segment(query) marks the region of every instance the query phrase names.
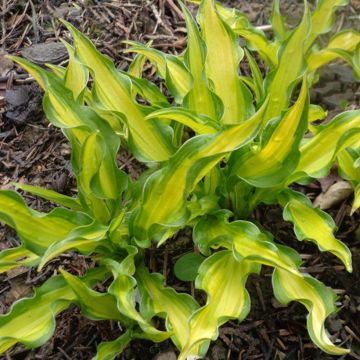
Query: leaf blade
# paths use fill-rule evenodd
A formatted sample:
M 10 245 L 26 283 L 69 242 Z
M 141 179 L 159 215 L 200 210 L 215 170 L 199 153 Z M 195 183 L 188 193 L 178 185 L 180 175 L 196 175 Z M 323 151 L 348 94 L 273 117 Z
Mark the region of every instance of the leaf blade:
M 336 310 L 334 303 L 336 297 L 334 292 L 329 288 L 325 287 L 322 283 L 315 279 L 305 275 L 297 276 L 289 273 L 281 269 L 275 269 L 273 276 L 273 286 L 275 295 L 280 302 L 286 304 L 291 301 L 297 301 L 303 304 L 309 312 L 307 320 L 307 328 L 312 341 L 320 348 L 327 353 L 335 355 L 341 355 L 349 353 L 349 350 L 335 346 L 330 340 L 325 330 L 324 324 L 326 317 Z

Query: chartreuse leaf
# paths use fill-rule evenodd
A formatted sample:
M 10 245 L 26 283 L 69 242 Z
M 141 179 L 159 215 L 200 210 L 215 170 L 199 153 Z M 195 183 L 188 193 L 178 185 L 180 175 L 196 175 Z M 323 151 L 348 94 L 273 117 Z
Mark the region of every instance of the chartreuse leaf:
M 132 46 L 123 52 L 125 53 L 132 52 L 143 55 L 151 61 L 156 66 L 160 76 L 165 80 L 167 87 L 175 99 L 177 103 L 181 104 L 184 98 L 188 93 L 192 86 L 192 76 L 182 62 L 176 56 L 165 54 L 156 49 L 150 48 L 139 43 L 130 41 L 126 41 L 126 43 Z
M 267 38 L 263 31 L 253 26 L 245 14 L 235 9 L 231 9 L 223 6 L 219 3 L 216 3 L 216 8 L 219 14 L 235 33 L 246 40 L 246 44 L 249 49 L 256 51 L 268 66 L 271 70 L 277 65 L 278 61 L 277 53 L 280 45 L 276 42 L 270 42 Z
M 127 185 L 127 178 L 125 174 L 116 167 L 116 155 L 120 142 L 114 143 L 115 148 L 111 149 L 108 145 L 111 138 L 105 138 L 96 132 L 88 136 L 81 149 L 83 164 L 81 171 L 80 180 L 86 191 L 94 193 L 98 198 L 111 199 L 115 200 L 119 198 Z
M 69 138 L 73 146 L 73 164 L 77 177 L 81 203 L 85 208 L 90 207 L 96 218 L 106 223 L 110 215 L 106 204 L 98 198 L 115 200 L 120 197 L 127 185 L 127 176 L 116 167 L 116 155 L 120 145 L 120 139 L 103 119 L 101 119 L 91 108 L 82 106 L 74 100 L 72 94 L 53 76 L 40 68 L 28 70 L 39 73 L 47 86 L 44 101 L 44 109 L 47 116 L 53 124 L 61 128 Z M 83 192 L 88 195 L 85 202 Z
M 359 160 L 360 156 L 359 152 L 352 148 L 348 148 L 343 150 L 338 153 L 336 159 L 339 167 L 339 171 L 342 177 L 350 181 L 354 189 L 355 189 L 354 194 L 354 199 L 351 211 L 352 215 L 360 206 L 360 173 Z
M 47 68 L 49 68 L 59 79 L 63 79 L 65 75 L 66 69 L 65 67 L 59 65 L 49 64 L 45 64 Z
M 102 199 L 108 199 L 117 200 L 127 186 L 127 176 L 116 167 L 116 155 L 120 145 L 120 140 L 107 123 L 88 107 L 82 106 L 74 100 L 72 95 L 56 77 L 38 67 L 33 67 L 28 70 L 39 75 L 46 85 L 46 91 L 44 99 L 44 110 L 49 120 L 55 125 L 61 128 L 71 141 L 73 148 L 73 166 L 78 178 L 79 194 L 82 205 L 91 209 L 95 217 L 104 223 L 108 222 L 110 215 L 110 210 Z M 21 62 L 17 60 L 22 65 L 28 66 L 27 62 L 23 60 Z
M 352 271 L 351 253 L 347 246 L 340 241 L 336 239 L 333 233 L 336 228 L 336 225 L 331 216 L 318 208 L 313 208 L 310 200 L 303 194 L 289 190 L 280 193 L 280 201 L 284 208 L 283 216 L 286 221 L 291 221 L 294 225 L 294 230 L 296 235 L 299 240 L 307 239 L 315 243 L 321 251 L 329 251 L 339 258 L 344 264 L 348 271 Z
M 109 243 L 105 241 L 108 227 L 94 223 L 87 226 L 85 226 L 74 229 L 66 238 L 50 245 L 41 258 L 39 266 L 39 271 L 43 268 L 45 264 L 53 258 L 71 249 L 76 249 L 81 252 L 88 254 L 92 252 L 97 248 L 101 246 L 105 247 L 109 247 Z
M 42 255 L 51 244 L 58 242 L 66 238 L 74 228 L 88 224 L 93 221 L 85 214 L 61 208 L 56 208 L 48 214 L 43 214 L 29 208 L 21 197 L 16 192 L 3 190 L 0 193 L 0 220 L 15 229 L 21 238 L 24 248 L 38 255 Z
M 138 252 L 137 248 L 132 246 L 128 246 L 127 249 L 128 254 L 126 258 L 120 262 L 109 259 L 104 260 L 104 264 L 112 271 L 114 279 L 109 288 L 109 293 L 113 295 L 116 300 L 118 310 L 124 315 L 130 319 L 135 320 L 145 334 L 146 334 L 147 338 L 153 341 L 160 342 L 166 340 L 172 334 L 168 332 L 158 330 L 151 324 L 150 319 L 146 320 L 136 309 L 135 298 L 135 287 L 138 285 L 134 275 L 136 268 L 134 259 Z
M 129 79 L 117 70 L 111 60 L 99 53 L 89 39 L 82 34 L 67 22 L 66 25 L 73 35 L 76 55 L 84 65 L 88 67 L 94 79 L 94 89 L 97 98 L 103 106 L 110 110 L 119 112 L 125 115 L 133 146 L 134 154 L 143 160 L 152 161 L 159 161 L 168 159 L 173 151 L 172 147 L 166 134 L 165 128 L 158 124 L 151 121 L 145 121 L 144 116 L 144 110 L 132 99 L 131 84 Z
M 257 104 L 260 104 L 265 97 L 263 85 L 263 78 L 260 70 L 258 65 L 255 60 L 251 55 L 249 51 L 245 48 L 244 50 L 248 61 L 250 66 L 251 72 L 253 78 L 254 90 L 256 96 L 256 100 Z
M 243 81 L 243 82 L 249 89 L 255 93 L 256 96 L 256 91 L 254 81 L 253 79 L 247 76 L 241 76 L 243 75 L 239 76 L 240 80 Z
M 115 359 L 117 355 L 121 354 L 130 341 L 136 339 L 144 339 L 153 341 L 157 341 L 146 333 L 142 332 L 135 328 L 128 328 L 125 333 L 113 341 L 100 343 L 97 349 L 97 355 L 91 360 L 111 360 Z
M 334 35 L 330 40 L 327 47 L 317 52 L 314 52 L 309 55 L 307 60 L 308 64 L 309 71 L 313 72 L 322 66 L 334 60 L 339 57 L 348 62 L 349 64 L 354 66 L 355 71 L 358 70 L 354 61 L 352 54 L 360 43 L 360 33 L 354 30 L 346 30 L 341 32 Z
M 118 215 L 114 216 L 111 222 L 110 223 L 108 235 L 111 242 L 117 246 L 127 247 L 129 238 L 128 219 L 128 212 L 127 214 L 124 208 Z
M 204 194 L 211 196 L 212 196 L 216 193 L 217 189 L 221 184 L 224 179 L 223 174 L 219 166 L 215 166 L 205 177 L 204 179 L 203 188 Z
M 64 75 L 64 82 L 66 87 L 72 91 L 75 100 L 79 98 L 83 91 L 86 87 L 89 79 L 89 72 L 87 68 L 75 57 L 75 51 L 73 47 L 65 41 L 62 40 L 63 45 L 65 46 L 68 52 L 69 56 L 69 62 Z
M 67 136 L 66 131 L 68 129 L 72 129 L 72 134 L 74 135 L 78 142 L 82 143 L 91 129 L 96 130 L 94 126 L 94 116 L 93 111 L 86 107 L 82 107 L 76 102 L 74 100 L 72 92 L 65 87 L 61 79 L 58 78 L 50 72 L 46 71 L 40 67 L 35 65 L 24 59 L 16 57 L 11 58 L 20 65 L 34 77 L 39 84 L 46 92 L 43 101 L 43 107 L 46 115 L 50 122 L 64 131 Z
M 354 191 L 354 199 L 351 211 L 351 215 L 360 208 L 360 183 L 358 183 Z
M 247 144 L 256 134 L 262 121 L 266 103 L 251 119 L 241 124 L 230 126 L 221 132 L 213 135 L 206 135 L 194 137 L 183 145 L 169 162 L 167 166 L 152 174 L 148 179 L 144 188 L 142 206 L 137 211 L 133 213 L 130 228 L 131 234 L 137 238 L 139 246 L 149 246 L 149 231 L 152 225 L 158 224 L 170 226 L 178 226 L 185 223 L 188 216 L 186 208 L 186 197 L 190 191 L 221 159 L 227 153 Z
M 347 180 L 360 182 L 360 174 L 358 160 L 360 157 L 360 153 L 351 147 L 339 152 L 336 157 L 339 168 L 340 174 Z
M 0 353 L 4 352 L 16 343 L 19 342 L 30 348 L 38 347 L 45 343 L 53 334 L 55 327 L 55 316 L 67 308 L 76 297 L 70 286 L 66 283 L 62 276 L 55 276 L 46 281 L 40 288 L 36 289 L 34 296 L 31 298 L 26 298 L 14 303 L 9 313 L 0 316 Z M 104 273 L 103 269 L 98 268 L 94 270 L 90 270 L 86 276 L 81 279 L 85 284 L 92 284 L 98 280 L 102 280 Z
M 147 101 L 152 105 L 158 107 L 166 107 L 170 105 L 166 97 L 154 83 L 146 79 L 142 79 L 142 74 L 146 60 L 145 56 L 141 54 L 137 54 L 132 62 L 129 66 L 127 72 L 122 72 L 122 74 L 130 78 L 133 86 L 132 92 L 133 98 L 136 98 L 136 95 L 140 95 Z M 147 45 L 147 47 L 150 47 L 151 43 L 150 41 Z
M 251 25 L 246 15 L 237 9 L 228 8 L 216 1 L 215 6 L 218 13 L 221 17 L 236 34 L 244 38 L 247 43 L 247 47 L 259 53 L 259 54 L 264 61 L 272 70 L 278 63 L 277 54 L 279 46 L 277 42 L 270 42 L 265 35 L 263 31 Z M 201 0 L 189 0 L 196 4 L 200 4 Z
M 312 14 L 311 21 L 311 31 L 309 36 L 305 44 L 305 48 L 308 49 L 319 35 L 328 32 L 331 28 L 335 21 L 334 16 L 335 12 L 338 7 L 347 5 L 350 0 L 318 0 L 316 7 Z
M 124 115 L 118 112 L 112 111 L 104 108 L 97 100 L 94 96 L 93 92 L 89 91 L 84 91 L 84 100 L 88 107 L 91 107 L 102 120 L 108 123 L 115 133 L 123 139 L 124 143 L 128 142 L 127 141 L 128 135 L 128 131 L 126 125 L 126 119 Z
M 262 187 L 271 187 L 281 183 L 290 175 L 296 166 L 300 155 L 299 150 L 299 146 L 308 125 L 307 114 L 308 116 L 308 86 L 305 79 L 302 88 L 299 97 L 293 106 L 285 113 L 272 132 L 270 136 L 263 140 L 264 144 L 259 145 L 261 148 L 254 153 L 247 151 L 237 156 L 237 152 L 233 154 L 233 162 L 228 163 L 234 173 L 253 186 Z
M 330 168 L 335 156 L 338 152 L 359 140 L 360 124 L 360 110 L 356 110 L 352 111 L 348 111 L 338 115 L 327 125 L 317 127 L 317 133 L 299 149 L 301 153 L 299 162 L 293 176 L 289 181 L 295 181 L 305 175 L 315 177 L 321 177 L 325 176 Z
M 66 129 L 72 129 L 72 132 L 79 142 L 82 143 L 87 133 L 90 129 L 94 129 L 92 118 L 94 117 L 91 110 L 85 107 L 81 107 L 74 99 L 72 91 L 66 88 L 62 79 L 60 79 L 52 73 L 41 68 L 24 59 L 17 57 L 12 57 L 12 59 L 20 65 L 33 76 L 42 88 L 46 91 L 43 100 L 43 107 L 48 120 L 61 129 L 66 133 Z M 89 114 L 84 117 L 84 112 Z
M 46 282 L 33 297 L 16 303 L 8 314 L 0 317 L 0 352 L 19 342 L 30 347 L 41 345 L 53 333 L 55 316 L 72 302 L 79 304 L 87 316 L 93 319 L 112 319 L 120 321 L 127 330 L 117 340 L 99 345 L 96 359 L 114 359 L 133 338 L 161 341 L 170 337 L 179 349 L 181 360 L 204 356 L 211 340 L 218 336 L 218 328 L 229 319 L 243 320 L 249 310 L 249 297 L 244 286 L 248 275 L 266 265 L 276 268 L 273 279 L 275 292 L 280 301 L 300 301 L 309 309 L 308 328 L 313 341 L 324 350 L 333 354 L 344 354 L 344 350 L 334 346 L 325 333 L 324 320 L 335 309 L 333 293 L 322 284 L 300 272 L 301 258 L 294 250 L 274 242 L 271 235 L 254 223 L 240 220 L 249 217 L 259 202 L 284 205 L 284 218 L 293 222 L 298 239 L 310 239 L 323 250 L 332 251 L 351 270 L 350 252 L 334 236 L 335 225 L 328 215 L 317 209 L 303 196 L 286 189 L 292 182 L 325 175 L 334 161 L 338 162 L 341 175 L 350 181 L 355 189 L 354 211 L 360 204 L 359 155 L 360 111 L 350 111 L 338 116 L 330 124 L 315 126 L 312 122 L 324 118 L 325 113 L 320 107 L 309 106 L 307 86 L 316 79 L 316 68 L 338 57 L 345 59 L 360 75 L 360 54 L 359 33 L 350 30 L 335 35 L 324 50 L 311 46 L 318 35 L 329 30 L 336 7 L 343 5 L 345 0 L 318 0 L 311 18 L 306 0 L 303 19 L 297 28 L 287 29 L 279 9 L 279 0 L 274 1 L 272 20 L 276 40 L 270 42 L 263 31 L 251 25 L 245 14 L 225 7 L 212 0 L 200 0 L 199 19 L 200 28 L 181 2 L 189 35 L 185 53 L 177 56 L 165 54 L 148 46 L 128 42 L 137 56 L 128 73 L 116 69 L 112 62 L 97 51 L 91 42 L 71 25 L 67 24 L 74 37 L 74 47 L 67 45 L 71 60 L 67 68 L 50 66 L 50 72 L 19 58 L 13 58 L 33 75 L 45 91 L 44 110 L 51 123 L 60 128 L 72 145 L 71 161 L 78 187 L 78 199 L 27 185 L 19 187 L 71 209 L 58 208 L 46 215 L 30 210 L 16 193 L 0 190 L 0 220 L 17 229 L 23 241 L 22 246 L 0 252 L 0 272 L 20 266 L 43 266 L 49 259 L 71 249 L 92 257 L 101 267 L 80 279 L 66 272 Z M 182 280 L 193 280 L 197 273 L 196 286 L 207 294 L 207 303 L 201 307 L 193 297 L 165 286 L 163 276 L 148 271 L 144 264 L 148 249 L 153 241 L 159 246 L 186 226 L 193 227 L 193 238 L 202 255 L 187 255 L 179 260 L 174 271 Z M 120 137 L 136 158 L 144 162 L 155 162 L 137 179 L 131 180 L 117 168 Z M 141 78 L 146 60 L 154 63 L 174 99 L 174 106 L 154 83 Z M 241 77 L 239 63 L 244 54 L 238 36 L 244 40 L 248 49 L 258 53 L 270 69 L 262 69 L 255 56 L 246 51 L 251 73 Z M 111 281 L 105 292 L 94 291 L 93 286 L 100 281 Z M 303 85 L 298 100 L 294 100 L 294 90 L 302 80 Z M 157 325 L 157 317 L 165 318 L 165 330 Z M 254 103 L 260 108 L 254 116 Z M 92 78 L 88 89 L 88 70 Z M 193 131 L 184 132 L 185 125 Z M 304 136 L 308 128 L 313 133 Z
M 124 334 L 117 338 L 116 340 L 107 342 L 103 342 L 98 345 L 96 356 L 91 360 L 111 360 L 115 359 L 117 355 L 121 353 L 135 336 L 131 330 L 127 330 Z
M 161 108 L 170 106 L 170 104 L 165 96 L 155 84 L 150 81 L 146 79 L 141 79 L 124 72 L 123 74 L 127 76 L 131 81 L 135 91 L 137 95 L 138 94 L 141 96 L 153 106 Z
M 56 126 L 64 130 L 70 129 L 79 142 L 82 144 L 87 135 L 91 130 L 95 130 L 94 121 L 96 115 L 90 108 L 81 106 L 73 100 L 72 94 L 60 83 L 50 76 L 47 80 L 48 86 L 43 101 L 43 105 L 45 113 L 50 121 Z
M 134 58 L 132 62 L 130 64 L 126 73 L 127 74 L 137 78 L 141 78 L 144 68 L 146 62 L 146 58 L 145 56 L 141 54 L 137 54 Z M 153 41 L 151 41 L 146 44 L 149 48 L 151 46 L 152 42 Z
M 222 251 L 214 254 L 205 260 L 199 268 L 199 274 L 196 280 L 196 288 L 204 290 L 208 296 L 206 305 L 197 310 L 191 317 L 189 321 L 190 325 L 190 332 L 185 345 L 182 349 L 178 360 L 183 360 L 187 359 L 189 355 L 198 356 L 196 355 L 204 356 L 210 340 L 215 340 L 218 336 L 218 328 L 230 319 L 234 319 L 243 320 L 247 315 L 250 309 L 250 298 L 245 286 L 247 278 L 250 273 L 257 273 L 261 270 L 258 264 L 244 260 L 237 261 L 231 251 Z M 194 345 L 198 345 L 199 349 L 194 349 Z
M 17 63 L 22 67 L 30 74 L 31 74 L 36 81 L 43 90 L 46 90 L 47 86 L 46 82 L 47 76 L 47 71 L 34 64 L 27 60 L 20 57 L 14 56 L 8 56 L 10 59 Z
M 243 50 L 239 47 L 237 38 L 231 29 L 220 17 L 215 8 L 214 0 L 205 0 L 200 4 L 199 15 L 199 19 L 203 38 L 205 42 L 207 51 L 206 62 L 206 74 L 211 85 L 211 88 L 222 101 L 224 108 L 224 113 L 221 120 L 225 124 L 230 124 L 239 123 L 249 118 L 253 112 L 252 97 L 248 89 L 241 81 L 238 73 L 239 63 L 244 54 Z
M 224 247 L 233 250 L 235 257 L 239 259 L 243 259 L 275 267 L 280 267 L 294 273 L 298 273 L 298 267 L 300 263 L 300 258 L 296 252 L 290 248 L 275 244 L 269 236 L 259 230 L 255 224 L 247 221 L 235 221 L 230 223 L 227 221 L 228 213 L 219 212 L 213 216 L 203 217 L 196 225 L 194 229 L 194 240 L 204 254 L 209 254 L 209 247 Z
M 219 120 L 223 110 L 220 108 L 219 101 L 209 88 L 206 79 L 205 70 L 206 50 L 206 46 L 199 32 L 197 25 L 188 9 L 180 2 L 181 7 L 185 18 L 188 33 L 187 44 L 187 48 L 185 53 L 184 60 L 193 78 L 193 86 L 185 98 L 184 104 L 191 110 L 193 110 L 200 114 L 206 115 L 213 119 Z
M 92 320 L 120 320 L 124 321 L 124 317 L 120 313 L 117 308 L 115 298 L 111 295 L 107 293 L 101 293 L 93 290 L 85 283 L 80 279 L 72 275 L 64 270 L 60 270 L 61 274 L 70 288 L 76 296 L 73 301 L 77 302 L 81 308 L 83 314 L 88 318 Z
M 27 267 L 33 266 L 37 264 L 39 260 L 39 256 L 23 247 L 15 247 L 17 248 L 12 248 L 0 251 L 0 273 L 2 273 L 17 267 L 22 266 L 29 266 Z
M 181 349 L 185 346 L 190 329 L 189 323 L 189 319 L 192 314 L 199 306 L 197 302 L 190 296 L 186 294 L 179 294 L 172 288 L 164 287 L 162 275 L 155 273 L 150 274 L 146 268 L 141 266 L 137 268 L 135 277 L 138 283 L 141 299 L 141 311 L 146 318 L 150 320 L 153 316 L 157 315 L 166 319 L 166 328 L 173 334 L 172 339 L 176 346 Z
M 215 133 L 219 130 L 219 126 L 215 121 L 208 117 L 200 115 L 197 113 L 186 108 L 174 107 L 158 110 L 151 113 L 147 116 L 147 119 L 160 119 L 167 120 L 171 119 L 190 128 L 200 135 L 205 134 L 211 134 Z
M 356 49 L 360 42 L 360 32 L 355 30 L 349 29 L 351 30 L 344 30 L 334 35 L 329 41 L 327 48 L 332 49 L 340 49 L 352 52 Z
M 317 280 L 307 275 L 298 275 L 290 273 L 280 268 L 276 268 L 272 279 L 274 292 L 277 299 L 282 303 L 286 304 L 292 301 L 297 301 L 303 304 L 309 312 L 307 320 L 307 328 L 312 341 L 320 348 L 327 353 L 335 355 L 342 355 L 350 352 L 349 350 L 338 347 L 332 344 L 326 332 L 324 324 L 327 317 L 332 313 L 336 311 L 335 303 L 336 297 L 335 293 L 329 288 Z
M 353 64 L 356 70 L 356 72 L 360 72 L 360 43 L 356 48 L 354 52 L 353 60 Z
M 269 76 L 266 92 L 269 96 L 269 105 L 265 117 L 265 121 L 269 121 L 273 118 L 279 116 L 283 110 L 287 108 L 296 81 L 304 72 L 306 68 L 304 56 L 305 56 L 304 43 L 309 35 L 310 25 L 310 14 L 306 0 L 303 18 L 299 26 L 293 30 L 291 34 L 281 47 L 279 51 L 279 62 L 275 70 Z
M 241 27 L 243 26 L 238 27 L 238 21 L 232 28 L 235 33 L 246 39 L 247 43 L 247 47 L 251 50 L 258 52 L 263 61 L 268 65 L 271 70 L 277 67 L 278 61 L 277 53 L 278 51 L 278 47 L 275 42 L 270 42 L 263 33 L 254 27 L 246 28 Z
M 324 110 L 321 106 L 312 104 L 309 105 L 308 124 L 308 128 L 312 133 L 316 133 L 317 132 L 317 128 L 312 123 L 316 121 L 325 119 L 327 117 L 328 113 L 328 111 Z
M 327 316 L 335 310 L 334 302 L 335 298 L 332 291 L 316 280 L 305 276 L 297 270 L 301 260 L 297 253 L 290 248 L 274 244 L 265 233 L 260 232 L 258 228 L 252 223 L 243 221 L 236 221 L 229 224 L 226 220 L 230 213 L 220 213 L 215 216 L 204 218 L 197 224 L 194 230 L 194 237 L 200 248 L 207 251 L 209 247 L 232 247 L 234 255 L 240 260 L 250 260 L 275 267 L 273 285 L 276 296 L 282 302 L 287 303 L 293 299 L 302 303 L 309 309 L 308 327 L 310 335 L 314 342 L 325 351 L 334 354 L 342 354 L 345 350 L 334 346 L 327 337 L 324 328 L 324 322 Z
M 280 8 L 280 1 L 278 0 L 274 0 L 272 6 L 271 22 L 273 30 L 277 39 L 281 41 L 284 41 L 287 37 L 289 35 L 289 31 L 286 26 L 284 17 L 281 15 Z
M 33 194 L 42 198 L 53 202 L 60 205 L 70 208 L 70 209 L 80 211 L 84 209 L 80 202 L 79 199 L 64 195 L 52 190 L 46 189 L 36 186 L 20 183 L 12 183 L 17 188 Z
M 139 93 L 144 99 L 154 106 L 165 107 L 170 105 L 166 98 L 160 90 L 155 84 L 148 80 L 142 78 L 142 75 L 145 63 L 147 59 L 143 54 L 136 54 L 127 71 L 121 73 L 130 78 L 133 86 L 132 93 L 134 100 Z M 151 43 L 150 41 L 147 45 L 147 47 L 150 47 Z
M 104 224 L 108 223 L 114 210 L 115 203 L 102 200 L 107 198 L 113 200 L 121 196 L 122 191 L 125 187 L 125 182 L 122 182 L 123 176 L 117 168 L 114 161 L 115 152 L 111 153 L 105 144 L 107 144 L 111 141 L 111 137 L 107 139 L 107 143 L 99 133 L 95 132 L 88 136 L 84 142 L 83 146 L 79 149 L 77 179 L 82 201 L 88 207 L 95 218 Z M 107 189 L 108 181 L 113 181 Z M 101 171 L 104 175 L 101 179 Z

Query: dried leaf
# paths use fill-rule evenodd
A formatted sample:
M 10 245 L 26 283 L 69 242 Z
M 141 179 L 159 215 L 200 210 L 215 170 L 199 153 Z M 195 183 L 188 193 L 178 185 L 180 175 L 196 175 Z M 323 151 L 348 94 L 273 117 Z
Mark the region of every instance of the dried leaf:
M 328 209 L 338 204 L 344 200 L 352 194 L 353 190 L 349 182 L 344 181 L 340 181 L 330 186 L 326 192 L 321 194 L 317 196 L 313 203 L 315 207 L 318 206 L 323 210 Z

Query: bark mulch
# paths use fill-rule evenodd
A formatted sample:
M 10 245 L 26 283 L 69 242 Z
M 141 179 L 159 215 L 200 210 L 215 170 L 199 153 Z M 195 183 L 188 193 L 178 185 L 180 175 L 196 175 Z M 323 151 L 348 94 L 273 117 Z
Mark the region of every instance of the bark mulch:
M 52 45 L 61 37 L 69 38 L 57 19 L 65 18 L 91 37 L 101 51 L 114 59 L 119 68 L 125 69 L 131 60 L 130 55 L 123 54 L 122 40 L 153 41 L 153 46 L 167 52 L 180 53 L 186 44 L 186 31 L 183 17 L 175 0 L 59 1 L 2 0 L 1 14 L 0 61 L 0 188 L 12 188 L 11 182 L 18 181 L 50 188 L 68 195 L 74 194 L 75 184 L 70 165 L 70 148 L 63 135 L 45 121 L 41 106 L 41 91 L 31 78 L 18 67 L 2 56 L 7 53 L 21 54 L 39 62 L 67 63 L 61 48 Z M 300 304 L 294 303 L 284 308 L 274 299 L 271 287 L 271 269 L 264 267 L 261 276 L 252 276 L 247 283 L 252 300 L 252 310 L 245 322 L 230 321 L 220 329 L 219 338 L 211 346 L 206 359 L 220 360 L 224 359 L 334 359 L 316 348 L 310 340 L 306 330 L 306 311 Z M 360 275 L 359 214 L 349 217 L 351 198 L 345 197 L 329 209 L 339 228 L 336 236 L 349 246 L 353 255 L 354 271 L 349 275 L 340 263 L 330 255 L 320 253 L 312 244 L 296 241 L 290 224 L 283 222 L 281 208 L 260 206 L 254 215 L 280 242 L 294 247 L 302 255 L 307 272 L 337 290 L 340 311 L 328 320 L 327 327 L 335 338 L 353 351 L 343 359 L 360 359 Z M 57 327 L 53 337 L 39 349 L 28 350 L 18 344 L 0 359 L 58 359 L 85 360 L 94 356 L 98 342 L 113 340 L 122 333 L 117 323 L 108 321 L 95 322 L 84 318 L 74 304 L 57 317 Z M 69 252 L 50 262 L 41 273 L 23 268 L 0 275 L 0 313 L 6 313 L 13 302 L 22 297 L 31 295 L 33 287 L 41 284 L 61 266 L 75 274 L 83 273 L 92 263 L 90 258 Z M 351 71 L 341 64 L 335 63 L 323 70 L 323 78 L 311 93 L 312 99 L 336 113 L 342 107 L 353 108 L 359 99 L 359 84 L 354 83 Z M 151 268 L 166 275 L 168 282 L 180 290 L 193 292 L 192 285 L 177 282 L 171 270 L 178 256 L 191 247 L 191 232 L 183 231 L 174 242 L 160 249 L 151 249 L 149 253 Z M 176 359 L 176 350 L 169 341 L 159 344 L 135 340 L 118 359 L 148 359 L 167 360 Z M 237 7 L 247 13 L 253 23 L 259 26 L 267 25 L 271 9 L 271 0 L 246 1 L 226 0 L 226 4 Z M 350 5 L 340 10 L 335 29 L 359 26 L 358 19 L 360 4 L 358 0 L 353 0 Z M 335 172 L 327 178 L 299 189 L 313 199 L 339 180 Z M 301 17 L 301 1 L 291 0 L 282 2 L 283 11 L 288 15 L 288 22 L 294 26 Z M 143 169 L 125 150 L 119 155 L 119 164 L 136 179 Z M 0 227 L 0 250 L 19 245 L 19 239 L 9 227 Z M 35 209 L 48 212 L 53 204 L 26 195 L 26 200 Z M 147 75 L 154 79 L 154 70 L 148 66 Z M 99 284 L 99 290 L 104 289 L 107 284 Z M 199 300 L 204 301 L 203 295 L 198 293 Z

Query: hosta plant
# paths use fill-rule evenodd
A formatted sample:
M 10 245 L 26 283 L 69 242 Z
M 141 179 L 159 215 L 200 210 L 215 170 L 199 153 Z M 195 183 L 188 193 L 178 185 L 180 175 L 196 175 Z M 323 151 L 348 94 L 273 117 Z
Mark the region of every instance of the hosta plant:
M 325 48 L 318 46 L 317 37 L 331 30 L 336 9 L 347 4 L 346 0 L 319 0 L 311 10 L 305 0 L 303 17 L 297 27 L 290 29 L 279 12 L 279 0 L 273 3 L 271 39 L 260 30 L 252 26 L 244 14 L 209 0 L 201 0 L 196 21 L 185 5 L 180 3 L 186 22 L 188 34 L 187 49 L 179 55 L 165 54 L 148 45 L 128 41 L 126 51 L 137 54 L 127 72 L 118 71 L 112 61 L 97 51 L 91 41 L 70 24 L 63 22 L 73 37 L 73 45 L 64 42 L 69 54 L 68 67 L 50 66 L 46 70 L 16 56 L 12 58 L 31 74 L 44 90 L 43 107 L 49 122 L 60 128 L 71 144 L 71 163 L 77 183 L 77 195 L 72 197 L 28 184 L 15 184 L 16 187 L 57 204 L 50 213 L 40 213 L 29 208 L 17 192 L 4 190 L 0 192 L 0 220 L 16 230 L 22 242 L 20 247 L 3 250 L 0 254 L 0 270 L 4 272 L 20 266 L 43 268 L 51 259 L 69 250 L 92 256 L 96 265 L 80 278 L 62 269 L 36 290 L 33 296 L 16 302 L 7 314 L 0 316 L 0 353 L 19 342 L 31 348 L 40 346 L 53 335 L 56 315 L 74 303 L 80 307 L 84 316 L 94 320 L 111 319 L 119 322 L 124 333 L 116 340 L 99 344 L 96 359 L 113 359 L 134 339 L 148 339 L 157 342 L 170 338 L 179 350 L 179 359 L 204 357 L 211 341 L 217 339 L 219 327 L 230 319 L 245 320 L 250 308 L 250 299 L 245 285 L 251 273 L 259 273 L 262 265 L 273 267 L 272 284 L 276 298 L 283 304 L 298 300 L 308 310 L 307 327 L 311 338 L 318 347 L 329 354 L 340 355 L 350 351 L 331 342 L 324 326 L 326 318 L 336 310 L 334 291 L 301 269 L 301 258 L 295 250 L 278 242 L 253 218 L 253 211 L 260 204 L 280 204 L 284 219 L 292 223 L 296 238 L 313 242 L 320 250 L 332 253 L 352 271 L 350 250 L 334 236 L 336 228 L 333 219 L 292 186 L 325 176 L 336 162 L 340 172 L 354 187 L 355 193 L 352 212 L 360 206 L 360 110 L 342 112 L 324 125 L 316 125 L 314 121 L 324 119 L 327 111 L 309 101 L 309 89 L 318 79 L 318 68 L 336 59 L 343 59 L 353 68 L 355 77 L 360 75 L 360 34 L 352 29 L 339 32 L 330 38 Z M 191 228 L 195 253 L 181 258 L 177 272 L 186 280 L 195 280 L 195 288 L 203 290 L 207 297 L 205 305 L 188 294 L 178 292 L 166 284 L 162 275 L 148 270 L 148 248 L 176 241 L 176 234 L 183 228 Z M 137 181 L 121 170 L 116 163 L 120 147 L 126 148 L 147 168 Z M 141 76 L 146 60 L 156 68 L 170 95 L 166 97 L 156 84 Z M 105 293 L 94 290 L 95 284 L 106 281 L 109 285 Z M 242 60 L 249 65 L 249 74 L 241 73 L 239 64 Z

